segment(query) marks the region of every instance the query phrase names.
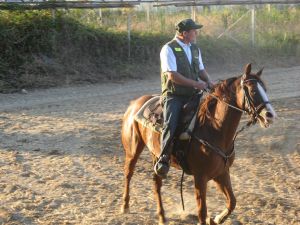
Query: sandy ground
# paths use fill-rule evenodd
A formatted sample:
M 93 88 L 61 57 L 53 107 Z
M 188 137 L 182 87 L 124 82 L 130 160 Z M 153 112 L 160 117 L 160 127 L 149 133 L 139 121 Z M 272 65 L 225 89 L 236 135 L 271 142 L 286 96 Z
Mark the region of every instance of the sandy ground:
M 144 151 L 137 165 L 131 188 L 131 213 L 125 215 L 119 214 L 123 189 L 123 166 L 124 156 L 120 140 L 120 128 L 122 116 L 130 100 L 144 94 L 159 93 L 159 77 L 148 80 L 75 87 L 57 88 L 46 90 L 31 91 L 27 94 L 0 94 L 0 224 L 150 224 L 156 224 L 156 204 L 152 191 L 152 166 L 148 150 Z M 268 87 L 268 93 L 279 118 L 271 128 L 263 129 L 256 125 L 240 135 L 236 143 L 237 156 L 231 171 L 233 188 L 237 198 L 237 208 L 225 224 L 300 224 L 300 140 L 299 136 L 300 120 L 300 66 L 292 68 L 266 70 L 263 75 Z M 185 212 L 181 210 L 179 186 L 181 172 L 172 169 L 168 180 L 164 181 L 163 198 L 169 224 L 196 224 L 197 220 L 192 178 L 186 175 L 184 184 Z M 208 202 L 209 214 L 213 217 L 225 207 L 223 196 L 216 191 L 213 183 L 209 183 Z M 227 78 L 233 74 L 211 74 L 217 78 Z M 246 117 L 242 118 L 244 125 Z

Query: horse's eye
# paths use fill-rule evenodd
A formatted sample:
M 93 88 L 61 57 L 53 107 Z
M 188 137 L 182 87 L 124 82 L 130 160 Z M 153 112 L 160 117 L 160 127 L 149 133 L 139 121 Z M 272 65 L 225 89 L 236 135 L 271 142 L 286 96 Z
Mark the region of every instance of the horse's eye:
M 255 95 L 256 93 L 256 89 L 254 88 L 252 88 L 249 90 L 252 95 Z

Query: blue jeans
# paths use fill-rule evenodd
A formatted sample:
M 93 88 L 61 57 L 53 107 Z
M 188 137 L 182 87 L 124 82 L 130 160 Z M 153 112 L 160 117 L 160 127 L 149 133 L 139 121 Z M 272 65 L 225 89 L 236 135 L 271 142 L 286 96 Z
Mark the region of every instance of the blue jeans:
M 161 137 L 161 155 L 166 154 L 170 155 L 172 149 L 168 149 L 171 141 L 173 139 L 180 117 L 183 105 L 187 103 L 189 99 L 188 97 L 176 96 L 164 96 L 163 99 L 163 110 L 164 122 Z

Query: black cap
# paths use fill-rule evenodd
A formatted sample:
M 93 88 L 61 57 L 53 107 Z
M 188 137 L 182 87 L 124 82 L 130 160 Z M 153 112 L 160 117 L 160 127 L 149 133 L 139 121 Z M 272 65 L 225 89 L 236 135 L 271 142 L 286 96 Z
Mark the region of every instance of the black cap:
M 186 31 L 188 31 L 194 29 L 199 29 L 203 27 L 203 25 L 195 23 L 192 19 L 187 19 L 180 21 L 176 26 L 176 30 L 181 33 L 181 32 Z

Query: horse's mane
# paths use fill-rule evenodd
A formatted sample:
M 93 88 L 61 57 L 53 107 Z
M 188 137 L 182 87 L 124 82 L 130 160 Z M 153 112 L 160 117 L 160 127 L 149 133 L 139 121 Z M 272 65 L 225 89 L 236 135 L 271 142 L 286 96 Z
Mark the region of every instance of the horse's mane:
M 201 104 L 198 116 L 200 121 L 200 125 L 203 125 L 208 119 L 211 123 L 212 122 L 214 121 L 214 117 L 212 115 L 212 111 L 216 105 L 218 100 L 212 96 L 228 101 L 230 97 L 230 88 L 229 88 L 234 81 L 241 77 L 233 77 L 222 81 L 218 84 L 212 89 L 211 94 L 214 96 L 208 95 L 206 96 L 205 100 Z
M 218 100 L 210 95 L 207 95 L 207 96 L 201 105 L 200 108 L 198 115 L 201 127 L 207 120 L 211 123 L 213 123 L 215 119 L 212 115 L 212 110 L 214 109 L 216 105 Z M 241 76 L 236 76 L 238 77 L 232 77 L 222 81 L 213 88 L 211 94 L 214 96 L 227 102 L 230 102 L 231 95 L 230 94 L 231 91 L 230 87 L 236 80 L 241 78 Z M 266 86 L 264 82 L 262 81 L 260 77 L 254 74 L 251 74 L 251 76 L 258 80 L 262 85 L 262 86 L 266 91 Z

